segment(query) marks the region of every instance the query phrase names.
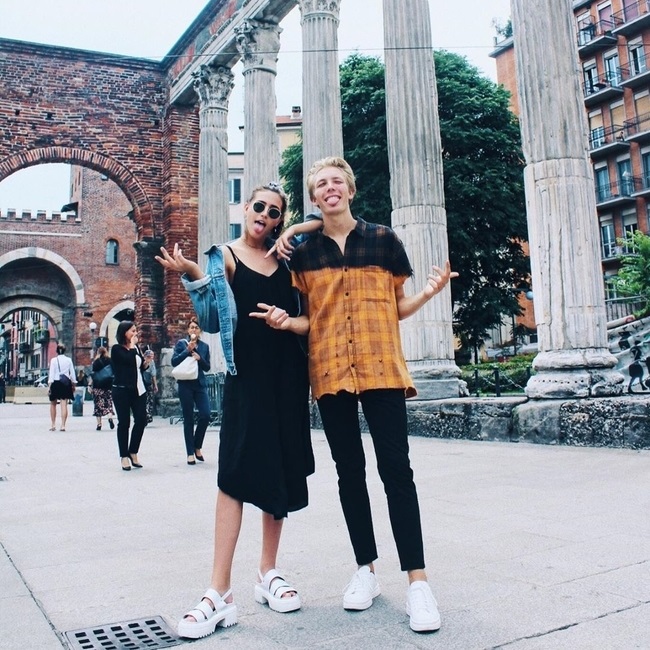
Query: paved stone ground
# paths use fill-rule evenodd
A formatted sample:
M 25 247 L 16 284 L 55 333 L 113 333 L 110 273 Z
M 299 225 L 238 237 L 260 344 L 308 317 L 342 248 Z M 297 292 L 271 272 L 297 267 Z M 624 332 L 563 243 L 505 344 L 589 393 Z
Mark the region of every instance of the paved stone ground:
M 239 624 L 194 643 L 195 648 L 228 647 L 234 649 L 406 649 L 477 650 L 499 648 L 514 650 L 625 650 L 650 647 L 650 451 L 411 438 L 411 455 L 421 502 L 429 576 L 440 605 L 444 625 L 437 634 L 411 633 L 404 607 L 406 579 L 399 569 L 369 438 L 365 437 L 369 460 L 368 478 L 375 516 L 380 556 L 376 566 L 383 593 L 367 612 L 347 613 L 341 607 L 341 594 L 355 566 L 338 502 L 335 472 L 322 431 L 312 433 L 318 470 L 310 480 L 311 505 L 287 520 L 279 564 L 304 598 L 302 611 L 281 616 L 254 602 L 253 587 L 259 552 L 259 512 L 247 506 L 233 573 L 233 588 L 239 608 Z M 144 470 L 121 472 L 114 431 L 96 432 L 91 415 L 70 418 L 66 432 L 49 432 L 48 405 L 0 404 L 0 646 L 4 650 L 52 650 L 67 646 L 64 632 L 158 615 L 172 627 L 203 593 L 210 573 L 218 429 L 210 429 L 204 450 L 206 464 L 187 467 L 180 427 L 159 418 L 146 430 L 140 456 Z

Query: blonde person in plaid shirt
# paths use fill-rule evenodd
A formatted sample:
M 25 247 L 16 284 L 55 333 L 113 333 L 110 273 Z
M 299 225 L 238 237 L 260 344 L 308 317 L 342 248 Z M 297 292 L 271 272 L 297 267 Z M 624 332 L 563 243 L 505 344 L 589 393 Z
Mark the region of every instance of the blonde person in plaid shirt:
M 322 232 L 313 232 L 318 225 L 312 221 L 292 227 L 276 243 L 278 255 L 291 257 L 293 281 L 303 296 L 309 320 L 309 363 L 312 394 L 316 399 L 339 478 L 339 493 L 358 568 L 344 593 L 343 608 L 358 611 L 369 608 L 381 591 L 373 570 L 377 552 L 365 475 L 365 461 L 358 418 L 360 400 L 375 448 L 379 473 L 387 495 L 390 519 L 402 570 L 408 573 L 409 583 L 406 606 L 412 630 L 422 632 L 438 630 L 441 624 L 437 605 L 427 581 L 418 499 L 410 465 L 405 399 L 416 394 L 401 348 L 399 321 L 412 315 L 459 274 L 452 272 L 448 261 L 443 268 L 434 266 L 422 291 L 406 297 L 403 284 L 413 273 L 403 245 L 391 229 L 353 217 L 350 206 L 356 190 L 354 174 L 345 160 L 333 156 L 316 162 L 307 175 L 307 185 L 311 200 L 322 212 Z M 283 327 L 283 315 L 272 310 L 264 315 L 272 327 Z M 312 231 L 309 239 L 293 249 L 289 236 Z

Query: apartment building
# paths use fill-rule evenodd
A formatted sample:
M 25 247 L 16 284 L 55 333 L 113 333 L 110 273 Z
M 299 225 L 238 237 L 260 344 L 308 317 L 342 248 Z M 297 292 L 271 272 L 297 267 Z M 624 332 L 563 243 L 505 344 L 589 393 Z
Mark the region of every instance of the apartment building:
M 602 264 L 609 316 L 616 317 L 615 295 L 605 279 L 617 273 L 618 264 L 616 258 L 621 251 L 618 240 L 634 230 L 649 233 L 650 179 L 650 0 L 574 0 L 572 4 L 581 78 L 581 88 L 589 126 L 588 147 L 593 167 Z M 514 43 L 511 37 L 498 43 L 491 55 L 496 61 L 498 82 L 512 93 L 511 107 L 515 114 L 519 112 L 515 71 Z

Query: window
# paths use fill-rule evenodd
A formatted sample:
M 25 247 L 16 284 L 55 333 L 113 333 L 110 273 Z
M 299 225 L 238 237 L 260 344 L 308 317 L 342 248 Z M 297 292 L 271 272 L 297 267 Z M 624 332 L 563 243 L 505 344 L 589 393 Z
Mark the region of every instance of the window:
M 650 150 L 646 149 L 641 151 L 642 169 L 643 167 L 642 185 L 643 189 L 647 189 L 650 188 Z
M 590 141 L 590 148 L 594 149 L 603 146 L 606 142 L 602 114 L 600 111 L 594 113 L 589 115 Z
M 578 40 L 579 46 L 584 46 L 594 39 L 596 34 L 596 27 L 591 18 L 589 11 L 577 17 L 578 23 Z
M 609 31 L 613 27 L 612 14 L 612 10 L 611 3 L 609 3 L 598 6 L 598 16 L 602 31 L 605 32 Z
M 617 161 L 617 172 L 619 187 L 619 194 L 623 196 L 630 196 L 634 191 L 634 181 L 631 169 L 631 162 L 629 158 Z
M 609 179 L 609 173 L 606 165 L 595 169 L 595 183 L 597 196 L 597 200 L 601 202 L 611 197 L 611 191 Z
M 610 106 L 610 117 L 611 121 L 613 138 L 617 140 L 624 140 L 625 136 L 624 124 L 625 122 L 625 108 L 623 102 L 618 102 Z
M 611 281 L 614 276 L 615 278 L 615 273 L 607 273 L 604 275 L 605 297 L 606 300 L 614 300 L 618 297 L 615 284 L 614 286 Z
M 636 211 L 632 211 L 626 212 L 622 214 L 623 228 L 623 238 L 631 237 L 634 232 L 638 230 L 638 221 Z M 627 253 L 631 253 L 632 251 L 631 247 L 627 246 L 622 246 L 622 252 Z
M 593 61 L 588 64 L 585 64 L 583 68 L 583 74 L 586 94 L 590 94 L 594 93 L 599 88 L 595 87 L 598 82 L 598 78 L 596 65 Z
M 620 81 L 619 58 L 617 52 L 604 57 L 605 76 L 608 82 L 613 86 L 620 86 Z
M 624 12 L 626 22 L 627 21 L 637 18 L 640 14 L 640 9 L 638 0 L 623 0 Z
M 107 240 L 106 249 L 106 253 L 105 260 L 106 264 L 115 265 L 119 264 L 119 245 L 117 241 L 113 239 Z
M 240 237 L 241 235 L 241 224 L 237 223 L 233 224 L 230 224 L 230 239 L 236 239 Z
M 235 179 L 231 179 L 228 181 L 229 191 L 229 204 L 239 204 L 241 201 L 241 179 L 237 178 Z
M 614 228 L 612 218 L 608 217 L 602 219 L 600 224 L 601 238 L 601 254 L 603 259 L 613 258 L 616 253 L 616 241 Z
M 628 44 L 629 52 L 629 59 L 630 75 L 634 76 L 646 71 L 646 61 L 644 53 L 643 42 L 636 42 Z

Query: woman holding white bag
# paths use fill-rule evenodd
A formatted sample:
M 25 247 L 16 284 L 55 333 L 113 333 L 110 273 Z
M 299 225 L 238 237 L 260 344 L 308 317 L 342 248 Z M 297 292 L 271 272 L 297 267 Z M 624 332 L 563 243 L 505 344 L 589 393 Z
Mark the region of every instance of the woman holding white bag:
M 202 445 L 210 418 L 210 405 L 207 389 L 207 385 L 204 373 L 210 371 L 210 350 L 208 344 L 200 339 L 201 330 L 197 320 L 192 317 L 188 327 L 188 338 L 179 340 L 175 346 L 171 362 L 174 369 L 172 373 L 177 379 L 178 393 L 182 409 L 184 435 L 188 465 L 196 465 L 196 460 L 205 461 L 202 452 Z M 185 366 L 190 366 L 189 373 L 180 375 L 176 371 L 182 369 L 186 373 Z M 194 420 L 194 405 L 197 409 L 196 426 Z M 195 364 L 188 360 L 193 359 Z

